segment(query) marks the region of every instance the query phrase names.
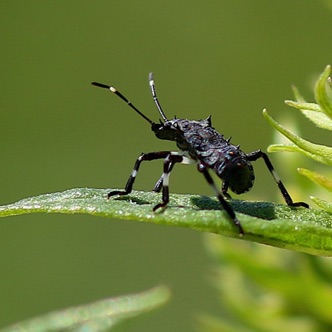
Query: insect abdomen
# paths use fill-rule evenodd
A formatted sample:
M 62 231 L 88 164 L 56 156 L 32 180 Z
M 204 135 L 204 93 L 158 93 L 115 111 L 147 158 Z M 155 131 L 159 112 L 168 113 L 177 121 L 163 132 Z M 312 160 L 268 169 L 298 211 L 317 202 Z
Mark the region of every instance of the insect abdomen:
M 255 177 L 253 168 L 250 162 L 245 158 L 245 154 L 237 147 L 232 145 L 227 145 L 226 150 L 221 153 L 219 161 L 213 167 L 217 174 L 227 185 L 233 193 L 240 194 L 247 192 L 253 187 Z

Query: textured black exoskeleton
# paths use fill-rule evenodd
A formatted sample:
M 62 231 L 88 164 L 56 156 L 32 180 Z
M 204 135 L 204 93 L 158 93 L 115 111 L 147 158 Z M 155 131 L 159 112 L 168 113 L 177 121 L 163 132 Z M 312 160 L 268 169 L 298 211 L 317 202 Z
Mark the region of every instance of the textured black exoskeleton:
M 124 191 L 112 191 L 108 194 L 108 198 L 115 195 L 126 195 L 131 192 L 138 171 L 142 161 L 149 161 L 159 159 L 164 159 L 163 174 L 154 187 L 154 191 L 158 192 L 162 190 L 162 202 L 156 205 L 153 210 L 166 207 L 169 201 L 169 175 L 175 163 L 182 163 L 187 164 L 196 163 L 198 171 L 202 173 L 210 186 L 211 186 L 220 203 L 232 221 L 239 230 L 240 235 L 244 234 L 243 229 L 232 208 L 225 198 L 229 198 L 228 189 L 237 194 L 241 194 L 249 191 L 252 187 L 255 179 L 254 172 L 251 162 L 256 160 L 262 158 L 277 184 L 288 206 L 296 207 L 300 206 L 308 208 L 308 204 L 301 202 L 294 203 L 292 199 L 274 169 L 267 155 L 260 150 L 255 151 L 247 154 L 240 150 L 239 146 L 236 146 L 230 143 L 230 139 L 226 139 L 211 126 L 211 116 L 204 120 L 191 120 L 175 118 L 171 120 L 168 120 L 161 107 L 157 97 L 152 73 L 149 74 L 149 83 L 153 98 L 162 119 L 160 123 L 156 123 L 151 120 L 135 107 L 129 100 L 113 87 L 101 83 L 93 82 L 92 84 L 99 87 L 108 89 L 122 99 L 134 110 L 150 124 L 152 130 L 158 139 L 175 141 L 180 151 L 176 152 L 170 151 L 165 151 L 146 153 L 141 154 L 136 161 L 131 175 L 128 180 Z M 222 187 L 220 192 L 209 173 L 209 169 L 212 169 L 222 181 Z

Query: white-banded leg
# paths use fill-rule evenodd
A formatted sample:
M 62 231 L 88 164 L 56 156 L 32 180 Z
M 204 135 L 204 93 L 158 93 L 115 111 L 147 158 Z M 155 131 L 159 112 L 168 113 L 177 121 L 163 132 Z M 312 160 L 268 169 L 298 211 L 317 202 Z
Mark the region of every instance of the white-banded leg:
M 162 174 L 156 183 L 153 189 L 154 192 L 160 192 L 163 186 L 163 174 Z M 172 170 L 175 164 L 173 163 L 172 162 L 169 166 L 168 172 L 169 174 Z
M 182 161 L 181 163 L 186 164 L 192 164 L 196 162 L 194 160 L 189 158 L 185 152 L 174 152 L 176 151 L 170 153 L 173 155 L 180 155 L 184 157 L 185 157 Z M 156 183 L 153 189 L 154 192 L 160 192 L 163 186 L 163 174 L 162 174 Z M 170 163 L 168 171 L 169 174 L 172 171 L 175 164 L 176 163 Z
M 156 205 L 153 209 L 153 211 L 156 211 L 157 209 L 166 207 L 169 201 L 169 179 L 170 173 L 175 163 L 177 163 L 190 164 L 194 162 L 193 160 L 185 156 L 180 152 L 172 152 L 165 158 L 164 163 L 164 167 L 162 177 L 162 183 L 160 187 L 162 186 L 162 202 Z M 156 184 L 155 188 L 157 187 L 160 180 Z
M 164 159 L 169 155 L 171 154 L 171 151 L 161 151 L 159 152 L 143 153 L 138 157 L 136 161 L 132 172 L 126 184 L 125 189 L 126 190 L 120 191 L 112 191 L 108 194 L 108 198 L 115 195 L 125 195 L 129 194 L 132 190 L 133 185 L 137 175 L 140 165 L 142 161 L 150 161 L 160 159 Z
M 306 208 L 310 208 L 308 204 L 304 202 L 293 202 L 293 201 L 290 195 L 283 184 L 280 178 L 276 172 L 271 162 L 266 153 L 262 152 L 261 150 L 257 150 L 246 155 L 249 161 L 255 161 L 260 158 L 264 158 L 263 159 L 269 171 L 273 177 L 279 188 L 281 193 L 285 200 L 288 206 L 298 207 L 301 206 Z
M 199 162 L 197 166 L 198 170 L 202 173 L 210 186 L 214 192 L 220 203 L 228 215 L 231 220 L 232 220 L 234 224 L 238 229 L 241 236 L 244 235 L 244 231 L 239 220 L 238 220 L 234 211 L 222 195 L 220 191 L 215 184 L 211 176 L 208 171 L 208 168 L 203 164 Z

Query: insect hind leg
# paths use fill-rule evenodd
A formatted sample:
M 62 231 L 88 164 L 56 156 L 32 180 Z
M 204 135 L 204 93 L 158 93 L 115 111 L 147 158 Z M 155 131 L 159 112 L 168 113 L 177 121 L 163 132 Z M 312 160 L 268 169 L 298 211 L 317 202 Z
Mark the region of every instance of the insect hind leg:
M 296 207 L 300 207 L 301 206 L 306 208 L 310 208 L 308 204 L 304 202 L 293 202 L 292 198 L 291 197 L 286 188 L 282 182 L 280 178 L 276 172 L 269 158 L 266 153 L 265 153 L 260 150 L 258 150 L 253 152 L 246 155 L 250 161 L 255 161 L 260 158 L 263 158 L 264 161 L 266 166 L 277 184 L 281 193 L 284 198 L 285 201 L 288 206 Z
M 141 164 L 144 161 L 150 161 L 160 159 L 164 159 L 172 152 L 168 151 L 159 151 L 161 152 L 142 153 L 137 159 L 131 174 L 126 184 L 125 189 L 126 190 L 117 191 L 119 190 L 112 191 L 107 195 L 109 199 L 111 196 L 120 195 L 125 195 L 129 194 L 132 190 L 135 180 Z
M 227 182 L 223 182 L 222 186 L 221 191 L 224 197 L 226 197 L 228 199 L 232 199 L 231 195 L 227 192 L 228 190 L 229 185 L 228 184 Z
M 207 167 L 201 163 L 198 163 L 198 169 L 204 176 L 208 183 L 215 193 L 220 203 L 236 227 L 238 228 L 240 236 L 244 236 L 244 231 L 240 222 L 237 218 L 233 209 L 225 199 L 215 184 L 211 176 L 208 171 Z

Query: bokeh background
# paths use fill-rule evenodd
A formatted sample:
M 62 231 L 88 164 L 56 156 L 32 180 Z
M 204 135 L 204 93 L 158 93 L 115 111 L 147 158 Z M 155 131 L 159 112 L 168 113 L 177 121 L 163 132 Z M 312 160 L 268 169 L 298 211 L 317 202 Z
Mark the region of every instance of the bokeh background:
M 175 148 L 171 142 L 156 140 L 148 125 L 113 95 L 91 86 L 90 81 L 98 81 L 114 85 L 152 119 L 159 119 L 148 88 L 148 72 L 154 71 L 160 101 L 167 115 L 195 119 L 203 118 L 211 114 L 214 126 L 248 152 L 260 148 L 265 149 L 273 140 L 273 131 L 261 116 L 261 111 L 265 106 L 275 118 L 280 119 L 282 114 L 295 111 L 287 109 L 282 100 L 292 98 L 291 84 L 295 84 L 312 101 L 312 82 L 331 60 L 332 49 L 331 36 L 332 11 L 330 2 L 305 0 L 283 1 L 244 0 L 230 1 L 105 1 L 0 1 L 0 61 L 1 111 L 0 132 L 1 148 L 0 203 L 5 204 L 25 197 L 77 187 L 120 188 L 124 186 L 139 153 Z M 208 280 L 210 263 L 202 245 L 200 233 L 182 229 L 106 219 L 82 215 L 30 215 L 0 220 L 0 327 L 50 311 L 113 296 L 141 291 L 159 284 L 170 285 L 174 296 L 169 305 L 126 326 L 125 331 L 195 331 L 195 314 L 216 311 L 216 295 Z M 171 176 L 171 191 L 179 193 L 196 193 L 211 195 L 210 190 L 194 167 L 178 166 Z M 241 198 L 282 201 L 273 181 L 262 162 L 255 164 L 257 181 L 254 190 Z M 161 162 L 143 164 L 135 188 L 150 191 L 161 172 Z M 324 137 L 299 116 L 298 120 L 307 138 L 322 144 Z M 296 176 L 296 170 L 287 168 L 280 160 L 281 154 L 273 157 L 282 178 L 286 180 Z M 308 200 L 308 192 L 295 193 L 295 199 Z

